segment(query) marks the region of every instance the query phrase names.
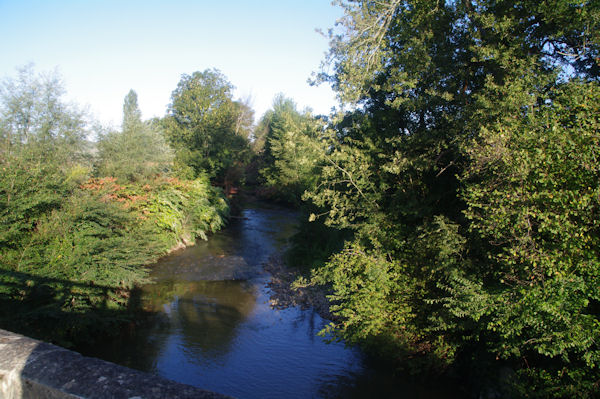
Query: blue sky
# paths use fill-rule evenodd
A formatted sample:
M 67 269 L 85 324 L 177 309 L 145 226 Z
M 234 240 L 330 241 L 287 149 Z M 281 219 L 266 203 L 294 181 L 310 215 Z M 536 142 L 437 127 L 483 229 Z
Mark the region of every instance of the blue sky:
M 327 113 L 335 103 L 335 96 L 328 86 L 312 87 L 306 82 L 312 71 L 317 71 L 328 47 L 328 40 L 315 32 L 316 28 L 327 29 L 333 26 L 342 11 L 327 0 L 193 1 L 135 1 L 89 0 L 55 1 L 0 0 L 0 77 L 15 76 L 16 67 L 32 62 L 38 72 L 57 69 L 64 79 L 68 98 L 89 109 L 99 122 L 116 126 L 120 124 L 123 99 L 130 89 L 136 90 L 143 118 L 164 115 L 170 96 L 182 74 L 217 67 L 236 88 L 235 97 L 240 98 L 250 97 L 257 118 L 269 108 L 275 95 L 280 92 L 294 99 L 300 108 L 311 107 L 315 113 Z

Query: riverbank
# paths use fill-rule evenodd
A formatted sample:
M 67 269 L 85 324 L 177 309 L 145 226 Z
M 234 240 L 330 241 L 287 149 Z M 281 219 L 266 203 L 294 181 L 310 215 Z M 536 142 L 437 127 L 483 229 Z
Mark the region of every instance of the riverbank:
M 19 203 L 31 203 L 39 193 L 29 192 L 21 197 L 6 214 L 11 217 L 0 220 L 0 225 L 9 233 L 0 236 L 0 327 L 67 347 L 73 347 L 82 342 L 95 342 L 97 338 L 116 331 L 135 322 L 137 315 L 137 287 L 148 282 L 149 265 L 168 253 L 205 239 L 224 225 L 229 212 L 228 205 L 220 190 L 212 187 L 207 178 L 188 180 L 158 176 L 152 179 L 136 182 L 121 182 L 113 177 L 93 178 L 64 184 L 63 193 L 56 193 L 51 207 L 33 214 L 20 212 Z
M 284 309 L 296 306 L 304 310 L 310 308 L 314 309 L 322 318 L 332 321 L 336 321 L 337 317 L 330 312 L 330 302 L 327 297 L 327 292 L 325 288 L 312 286 L 296 286 L 293 284 L 301 275 L 298 271 L 287 266 L 280 255 L 270 256 L 268 261 L 264 266 L 264 270 L 272 276 L 266 286 L 271 290 L 270 300 L 270 304 L 273 309 Z

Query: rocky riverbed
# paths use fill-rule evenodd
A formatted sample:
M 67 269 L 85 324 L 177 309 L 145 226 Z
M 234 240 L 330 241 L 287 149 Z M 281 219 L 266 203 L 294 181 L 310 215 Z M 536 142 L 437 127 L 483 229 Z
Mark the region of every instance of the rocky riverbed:
M 302 309 L 314 308 L 319 315 L 325 319 L 334 321 L 338 318 L 329 311 L 330 302 L 327 298 L 327 290 L 323 287 L 308 286 L 304 287 L 294 287 L 292 283 L 300 277 L 300 272 L 286 266 L 281 257 L 272 256 L 263 268 L 272 276 L 266 286 L 271 290 L 270 301 L 271 307 L 278 309 L 283 309 L 294 306 L 298 306 Z

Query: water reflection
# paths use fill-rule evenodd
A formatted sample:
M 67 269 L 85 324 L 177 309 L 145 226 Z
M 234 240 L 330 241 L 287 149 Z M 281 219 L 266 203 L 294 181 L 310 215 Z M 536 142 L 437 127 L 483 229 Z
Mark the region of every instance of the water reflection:
M 236 334 L 236 329 L 252 312 L 256 304 L 256 289 L 249 283 L 242 281 L 203 281 L 185 282 L 167 281 L 145 287 L 144 292 L 145 303 L 147 310 L 162 312 L 168 316 L 171 334 L 177 334 L 181 336 L 182 343 L 189 355 L 217 357 L 227 353 Z
M 248 209 L 224 231 L 197 245 L 167 256 L 153 266 L 154 283 L 142 288 L 142 307 L 156 313 L 155 321 L 144 328 L 136 328 L 124 339 L 112 342 L 87 353 L 127 366 L 155 373 L 173 380 L 241 398 L 373 397 L 372 393 L 385 397 L 414 397 L 410 389 L 398 384 L 388 371 L 375 370 L 366 363 L 362 353 L 356 349 L 344 347 L 342 343 L 328 344 L 316 335 L 327 322 L 311 310 L 303 311 L 299 309 L 274 310 L 270 308 L 267 281 L 262 266 L 271 255 L 281 250 L 295 231 L 296 215 L 286 210 L 276 209 Z

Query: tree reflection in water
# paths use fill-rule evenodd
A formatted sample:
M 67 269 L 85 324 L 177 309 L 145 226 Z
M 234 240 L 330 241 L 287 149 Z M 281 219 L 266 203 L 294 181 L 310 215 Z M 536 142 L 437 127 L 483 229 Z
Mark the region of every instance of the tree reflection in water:
M 231 342 L 235 337 L 237 327 L 250 315 L 256 305 L 256 296 L 255 289 L 250 283 L 243 281 L 210 281 L 176 282 L 171 281 L 154 284 L 145 287 L 145 301 L 147 309 L 156 312 L 163 310 L 170 319 L 171 332 L 180 335 L 186 352 L 193 357 L 198 356 L 214 358 L 225 354 L 229 351 Z
M 155 283 L 142 287 L 140 306 L 149 314 L 153 314 L 152 322 L 136 326 L 124 338 L 95 349 L 95 356 L 142 370 L 150 371 L 173 380 L 237 397 L 251 398 L 360 397 L 398 397 L 398 393 L 406 393 L 408 398 L 422 397 L 424 391 L 399 381 L 387 371 L 369 365 L 362 353 L 355 348 L 346 348 L 343 343 L 328 344 L 315 335 L 328 323 L 313 311 L 296 308 L 273 310 L 269 304 L 270 293 L 266 285 L 268 278 L 261 267 L 270 256 L 280 252 L 295 230 L 297 214 L 283 209 L 257 209 L 244 209 L 242 218 L 236 219 L 223 231 L 192 247 L 170 254 L 151 267 Z M 450 395 L 437 395 L 446 399 Z

